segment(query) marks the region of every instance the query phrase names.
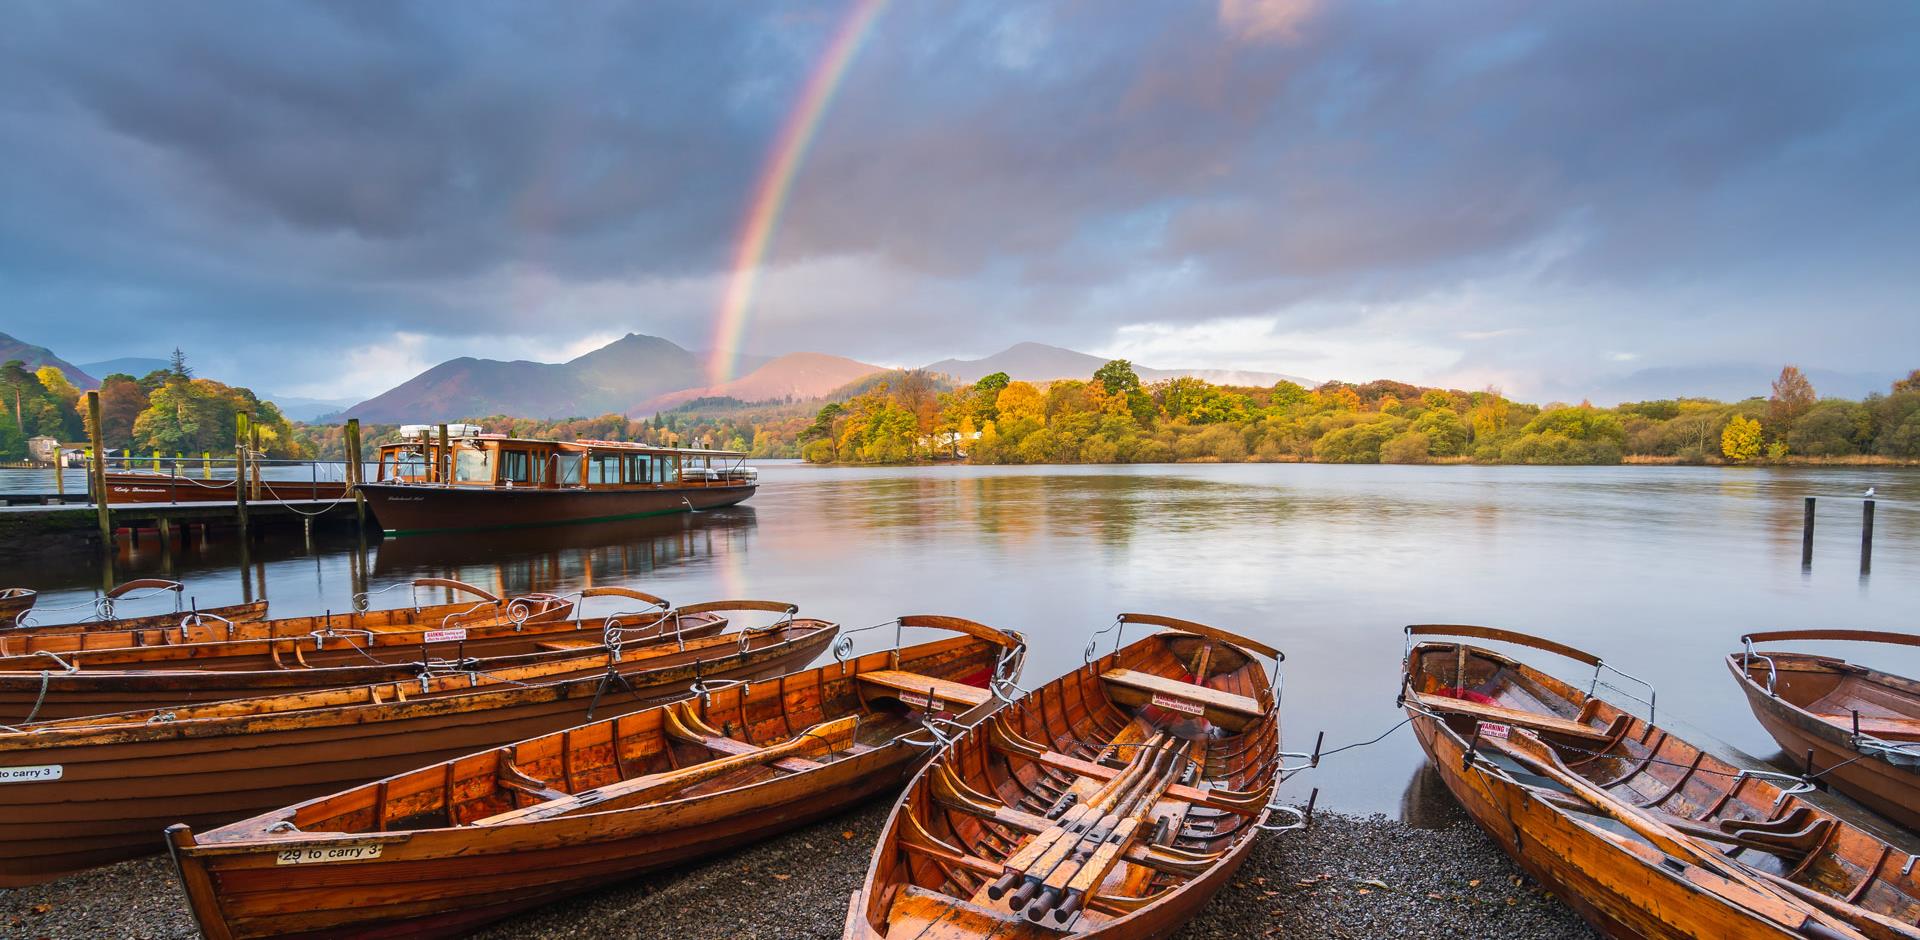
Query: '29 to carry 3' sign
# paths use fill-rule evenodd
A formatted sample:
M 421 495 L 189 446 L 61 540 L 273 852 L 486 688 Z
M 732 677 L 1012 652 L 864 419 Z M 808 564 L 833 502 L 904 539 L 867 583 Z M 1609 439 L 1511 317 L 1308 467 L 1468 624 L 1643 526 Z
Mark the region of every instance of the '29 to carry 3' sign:
M 60 780 L 63 776 L 63 765 L 35 765 L 33 766 L 0 767 L 0 783 L 44 782 Z
M 292 849 L 279 852 L 276 857 L 276 865 L 355 861 L 377 859 L 382 855 L 382 844 L 358 844 Z

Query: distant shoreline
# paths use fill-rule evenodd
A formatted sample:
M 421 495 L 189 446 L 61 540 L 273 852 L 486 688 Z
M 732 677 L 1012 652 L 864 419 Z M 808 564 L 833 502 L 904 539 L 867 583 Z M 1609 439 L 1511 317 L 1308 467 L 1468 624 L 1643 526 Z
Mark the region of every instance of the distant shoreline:
M 1086 466 L 1176 466 L 1209 465 L 1310 464 L 1334 466 L 1462 466 L 1503 467 L 1589 467 L 1656 466 L 1755 468 L 1813 467 L 1837 469 L 1895 468 L 1900 469 L 1920 468 L 1920 459 L 1865 455 L 1830 457 L 1789 456 L 1776 459 L 1760 459 L 1737 463 L 1722 459 L 1690 460 L 1675 456 L 1626 455 L 1617 463 L 1593 464 L 1563 463 L 1523 463 L 1475 460 L 1467 456 L 1435 458 L 1416 463 L 1355 463 L 1289 456 L 1260 460 L 1227 461 L 1211 457 L 1172 461 L 1100 462 L 977 463 L 964 459 L 926 459 L 885 463 L 850 461 L 818 462 L 796 461 L 806 466 L 839 467 L 1021 466 L 1036 467 Z

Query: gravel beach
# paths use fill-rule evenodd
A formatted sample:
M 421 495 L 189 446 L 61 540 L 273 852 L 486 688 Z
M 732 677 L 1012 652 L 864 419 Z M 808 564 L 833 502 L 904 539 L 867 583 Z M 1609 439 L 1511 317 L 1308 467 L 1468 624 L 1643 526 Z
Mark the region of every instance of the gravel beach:
M 1517 940 L 1595 937 L 1579 918 L 1522 875 L 1457 808 L 1450 806 L 1427 813 L 1420 828 L 1380 816 L 1360 817 L 1320 812 L 1311 831 L 1264 837 L 1235 880 L 1178 936 L 1183 940 L 1206 938 L 1448 938 L 1486 935 Z M 553 905 L 495 926 L 479 935 L 494 940 L 653 937 L 693 940 L 712 938 L 838 938 L 850 893 L 857 887 L 889 807 L 878 804 L 684 871 L 652 876 Z M 164 857 L 132 861 L 50 884 L 0 893 L 0 938 L 146 938 L 168 940 L 198 936 Z

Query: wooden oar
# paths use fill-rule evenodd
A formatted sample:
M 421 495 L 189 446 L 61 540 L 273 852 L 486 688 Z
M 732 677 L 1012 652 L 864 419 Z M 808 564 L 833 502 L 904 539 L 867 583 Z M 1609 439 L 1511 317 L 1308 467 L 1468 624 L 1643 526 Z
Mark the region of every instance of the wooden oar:
M 1073 846 L 1066 839 L 1080 834 L 1097 821 L 1116 798 L 1140 774 L 1145 772 L 1147 763 L 1144 748 L 1122 773 L 1109 780 L 1085 801 L 1067 811 L 1059 821 L 1030 841 L 1006 861 L 1002 876 L 988 887 L 988 897 L 997 901 L 1018 883 L 1020 887 L 1009 904 L 1017 912 L 1040 890 L 1044 877 Z M 1150 744 L 1158 745 L 1165 733 L 1156 736 Z
M 1778 899 L 1801 922 L 1785 924 L 1790 929 L 1805 933 L 1810 926 L 1831 932 L 1833 936 L 1866 939 L 1850 925 L 1806 904 L 1802 899 L 1754 876 L 1749 869 L 1704 846 L 1665 823 L 1615 798 L 1611 793 L 1565 767 L 1546 744 L 1530 733 L 1516 728 L 1508 738 L 1482 738 L 1478 740 L 1526 764 L 1565 787 L 1664 852 L 1764 896 Z
M 834 740 L 852 733 L 861 716 L 847 716 L 810 727 L 788 741 L 746 753 L 712 760 L 677 770 L 631 778 L 478 821 L 473 825 L 495 825 L 505 822 L 527 822 L 553 818 L 588 809 L 598 810 L 639 802 L 683 789 L 744 768 L 767 764 L 823 747 L 831 747 Z
M 1056 922 L 1065 923 L 1077 912 L 1115 864 L 1141 834 L 1143 822 L 1174 780 L 1179 778 L 1186 755 L 1186 742 L 1179 742 L 1175 747 L 1164 749 L 1151 779 L 1131 795 L 1124 810 L 1108 815 L 1115 823 L 1109 827 L 1105 821 L 1077 847 L 1069 862 L 1046 879 L 1047 886 L 1031 912 L 1032 919 L 1038 921 L 1040 911 L 1051 908 Z

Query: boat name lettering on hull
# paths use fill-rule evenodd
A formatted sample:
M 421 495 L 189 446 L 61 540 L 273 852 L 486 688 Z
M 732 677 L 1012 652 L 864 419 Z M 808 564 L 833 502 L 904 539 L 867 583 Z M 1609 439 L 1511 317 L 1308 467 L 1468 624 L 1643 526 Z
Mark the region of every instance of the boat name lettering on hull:
M 344 862 L 377 859 L 382 856 L 383 844 L 364 844 L 292 849 L 282 851 L 276 854 L 276 865 Z
M 1204 715 L 1205 708 L 1200 704 L 1153 694 L 1150 701 L 1153 705 L 1172 710 L 1194 715 Z
M 64 772 L 63 765 L 43 765 L 8 767 L 0 767 L 0 783 L 41 782 L 57 781 L 63 778 Z

